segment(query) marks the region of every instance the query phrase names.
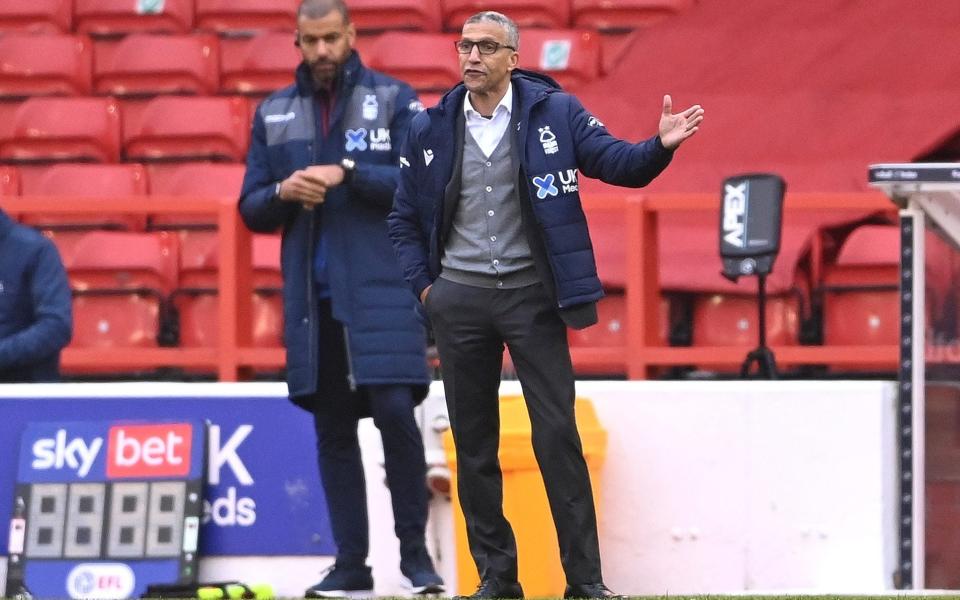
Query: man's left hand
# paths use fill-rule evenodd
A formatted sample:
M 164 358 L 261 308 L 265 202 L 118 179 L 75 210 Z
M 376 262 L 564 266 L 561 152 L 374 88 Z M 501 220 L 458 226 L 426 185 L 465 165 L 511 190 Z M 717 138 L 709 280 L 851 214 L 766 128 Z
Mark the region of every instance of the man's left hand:
M 677 114 L 672 113 L 672 100 L 670 95 L 665 95 L 663 99 L 663 110 L 659 124 L 659 133 L 662 145 L 669 150 L 675 150 L 684 141 L 695 134 L 698 130 L 704 116 L 704 109 L 699 105 L 695 105 Z

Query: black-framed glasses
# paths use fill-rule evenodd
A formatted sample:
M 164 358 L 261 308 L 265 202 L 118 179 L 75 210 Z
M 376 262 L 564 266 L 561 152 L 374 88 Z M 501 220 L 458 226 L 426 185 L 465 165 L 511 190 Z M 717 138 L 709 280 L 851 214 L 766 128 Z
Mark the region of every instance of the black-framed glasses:
M 495 53 L 502 48 L 508 48 L 515 51 L 517 49 L 512 46 L 500 43 L 492 40 L 481 40 L 477 41 L 463 39 L 453 42 L 458 53 L 463 54 L 470 54 L 475 45 L 481 55 L 490 55 Z

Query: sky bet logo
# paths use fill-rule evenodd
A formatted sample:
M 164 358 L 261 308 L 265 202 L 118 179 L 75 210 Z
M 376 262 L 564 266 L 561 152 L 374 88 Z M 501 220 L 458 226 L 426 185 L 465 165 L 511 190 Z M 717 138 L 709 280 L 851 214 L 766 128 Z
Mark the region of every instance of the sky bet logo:
M 111 478 L 150 477 L 184 477 L 190 472 L 190 456 L 192 436 L 192 427 L 186 423 L 167 425 L 116 426 L 110 428 L 108 449 L 107 476 Z
M 108 430 L 106 450 L 106 477 L 113 478 L 183 477 L 189 474 L 192 439 L 192 424 L 175 424 L 127 425 L 113 425 Z M 66 429 L 59 428 L 53 436 L 38 439 L 33 442 L 31 468 L 37 471 L 73 471 L 78 478 L 85 478 L 90 474 L 104 445 L 104 437 L 70 436 Z

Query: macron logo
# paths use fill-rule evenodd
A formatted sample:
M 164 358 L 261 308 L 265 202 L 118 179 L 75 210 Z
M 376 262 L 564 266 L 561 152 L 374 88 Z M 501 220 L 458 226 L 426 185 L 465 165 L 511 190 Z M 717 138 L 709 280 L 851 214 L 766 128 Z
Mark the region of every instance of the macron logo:
M 192 431 L 192 426 L 188 424 L 170 424 L 166 425 L 141 425 L 115 426 L 110 428 L 108 447 L 107 474 L 108 478 L 161 477 L 181 477 L 190 473 L 190 462 Z
M 266 115 L 264 118 L 264 122 L 269 124 L 272 123 L 279 123 L 284 122 L 295 119 L 295 112 L 289 112 L 285 114 L 280 114 Z
M 434 154 L 432 149 L 427 149 L 423 151 L 425 164 L 428 167 L 434 158 Z

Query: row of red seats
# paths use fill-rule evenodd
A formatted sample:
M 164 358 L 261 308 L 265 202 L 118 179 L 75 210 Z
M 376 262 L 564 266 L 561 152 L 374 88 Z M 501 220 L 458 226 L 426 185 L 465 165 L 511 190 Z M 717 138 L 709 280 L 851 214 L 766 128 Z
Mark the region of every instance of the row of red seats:
M 293 45 L 293 35 L 286 32 L 266 32 L 247 38 L 220 38 L 212 34 L 131 34 L 119 39 L 93 41 L 85 35 L 49 34 L 44 35 L 10 34 L 0 36 L 0 56 L 4 62 L 0 74 L 0 98 L 45 95 L 96 95 L 133 96 L 167 94 L 265 94 L 290 84 L 301 55 Z M 459 63 L 452 44 L 457 35 L 392 32 L 373 37 L 360 37 L 356 44 L 366 64 L 402 79 L 421 91 L 442 91 L 460 81 Z M 544 71 L 555 77 L 565 87 L 576 87 L 601 75 L 601 44 L 598 34 L 589 31 L 532 29 L 522 32 L 521 67 Z
M 153 346 L 161 343 L 170 314 L 178 315 L 179 344 L 191 347 L 216 345 L 217 238 L 215 232 L 180 230 L 149 233 L 48 231 L 62 252 L 76 294 L 77 346 Z M 771 295 L 767 305 L 767 340 L 772 346 L 801 344 L 800 329 L 808 305 L 816 299 L 822 310 L 822 343 L 827 345 L 896 344 L 899 336 L 898 245 L 899 228 L 892 225 L 863 225 L 846 238 L 814 290 L 789 290 Z M 732 293 L 678 291 L 666 289 L 661 298 L 657 336 L 663 345 L 720 346 L 752 346 L 758 341 L 756 297 Z M 255 345 L 278 347 L 282 321 L 280 300 L 279 241 L 278 236 L 254 236 L 253 253 L 255 295 L 252 319 Z M 614 280 L 605 279 L 608 295 L 599 305 L 600 323 L 591 329 L 569 332 L 572 347 L 626 347 L 627 309 L 623 291 Z M 942 245 L 930 240 L 930 269 L 936 272 L 927 296 L 931 316 L 956 304 L 949 300 L 951 275 L 960 272 L 960 261 Z M 577 365 L 579 374 L 622 374 L 619 364 L 604 365 L 593 363 L 588 367 Z M 195 179 L 207 165 L 185 165 L 176 169 L 184 179 Z M 683 265 L 667 264 L 664 269 L 678 269 Z M 609 232 L 594 231 L 597 238 Z
M 166 95 L 142 102 L 121 103 L 111 97 L 32 97 L 22 102 L 0 104 L 0 161 L 11 162 L 64 161 L 118 162 L 123 158 L 127 160 L 170 160 L 213 159 L 242 162 L 245 158 L 250 128 L 250 100 L 240 97 L 193 97 Z
M 802 283 L 806 273 L 785 285 L 776 285 L 767 305 L 768 341 L 775 346 L 801 344 L 800 330 L 802 322 L 810 317 L 811 305 L 822 306 L 824 344 L 896 343 L 898 332 L 898 228 L 891 225 L 872 225 L 857 227 L 823 268 L 818 280 Z M 147 194 L 178 195 L 237 196 L 243 174 L 243 164 L 189 163 L 185 164 L 114 165 L 64 164 L 0 168 L 0 194 L 54 195 L 133 198 Z M 721 345 L 753 345 L 758 340 L 756 298 L 742 293 L 675 288 L 672 277 L 661 275 L 664 291 L 658 335 L 662 344 Z M 601 278 L 611 295 L 600 306 L 601 325 L 570 335 L 574 346 L 622 346 L 626 340 L 626 308 L 623 292 L 625 264 L 607 247 L 618 238 L 615 225 L 602 220 L 603 212 L 589 215 L 597 244 Z M 952 254 L 934 240 L 928 242 L 929 266 L 937 272 L 928 279 L 941 285 L 932 285 L 927 297 L 934 313 L 947 311 L 951 274 L 960 272 Z M 146 219 L 107 214 L 94 219 L 65 215 L 31 215 L 23 220 L 38 227 L 59 230 L 93 226 L 144 229 Z M 149 219 L 152 228 L 213 227 L 213 221 L 199 222 L 169 216 Z M 683 263 L 683 254 L 668 253 L 661 258 L 661 273 L 691 272 Z M 50 233 L 62 248 L 69 248 L 77 236 L 58 231 Z M 681 234 L 666 223 L 661 235 L 666 242 Z M 794 267 L 784 262 L 777 270 L 789 271 Z
M 161 94 L 150 99 L 118 100 L 111 96 L 47 97 L 33 96 L 24 101 L 0 103 L 0 161 L 39 161 L 62 160 L 109 162 L 124 160 L 180 160 L 211 159 L 243 161 L 246 153 L 252 111 L 260 97 L 214 96 L 177 96 L 166 92 L 191 91 L 202 93 L 217 86 L 216 53 L 205 52 L 202 38 L 169 38 L 146 36 L 133 40 L 149 50 L 139 55 L 123 51 L 112 54 L 115 64 L 105 60 L 94 81 L 94 90 L 120 93 Z M 376 40 L 368 53 L 372 67 L 394 74 L 421 90 L 442 90 L 460 79 L 450 36 L 388 33 Z M 591 33 L 565 32 L 536 32 L 530 43 L 542 51 L 531 58 L 551 68 L 544 69 L 569 87 L 599 76 L 599 42 Z M 295 60 L 292 50 L 287 58 L 258 58 L 259 65 L 251 59 L 232 62 L 237 71 L 223 72 L 223 84 L 238 92 L 263 92 L 289 82 Z M 24 67 L 19 75 L 0 76 L 0 89 L 9 94 L 59 93 L 85 87 L 85 73 L 62 72 L 71 61 L 53 60 L 49 69 Z M 39 54 L 27 44 L 16 54 L 26 62 L 40 62 L 37 56 L 63 57 L 51 47 Z M 191 52 L 197 61 L 180 60 L 172 49 L 199 43 Z M 257 37 L 255 42 L 288 45 L 274 36 Z M 248 47 L 239 54 L 248 58 L 268 56 Z M 426 105 L 434 103 L 438 94 L 424 94 Z M 445 63 L 436 56 L 450 57 Z M 400 46 L 409 51 L 396 52 Z M 416 38 L 402 41 L 403 36 Z
M 195 29 L 223 33 L 242 33 L 262 29 L 292 30 L 299 0 L 4 0 L 0 5 L 0 30 L 54 31 L 87 33 L 100 36 L 119 35 L 134 32 L 186 33 Z M 348 5 L 354 22 L 360 31 L 410 29 L 426 31 L 459 30 L 466 18 L 481 10 L 495 10 L 508 14 L 522 26 L 564 28 L 569 27 L 620 30 L 642 27 L 685 11 L 694 4 L 691 0 L 483 0 L 349 0 Z
M 899 227 L 893 224 L 862 224 L 840 238 L 820 269 L 821 273 L 811 282 L 808 266 L 799 266 L 790 285 L 780 286 L 766 299 L 766 342 L 773 347 L 815 343 L 828 346 L 895 345 L 900 339 L 899 252 Z M 758 301 L 754 294 L 698 289 L 695 281 L 688 287 L 675 287 L 670 272 L 692 274 L 681 253 L 663 251 L 664 239 L 667 245 L 691 233 L 672 230 L 661 225 L 661 298 L 656 336 L 662 345 L 717 346 L 755 346 L 759 339 Z M 926 241 L 928 282 L 926 307 L 929 325 L 947 339 L 960 337 L 960 315 L 952 314 L 957 303 L 951 282 L 960 276 L 960 256 L 933 234 Z M 620 268 L 607 252 L 601 251 L 599 268 L 608 294 L 598 305 L 599 323 L 594 327 L 569 333 L 572 347 L 624 347 L 627 343 L 627 315 Z M 608 237 L 617 237 L 602 219 L 591 218 L 591 227 L 601 248 Z M 620 374 L 616 365 L 591 364 L 586 374 Z M 836 366 L 835 372 L 878 371 L 876 364 Z M 701 366 L 704 370 L 735 374 L 740 367 Z M 781 263 L 776 270 L 791 271 L 795 266 Z M 830 236 L 828 232 L 817 230 L 816 236 Z M 803 331 L 812 323 L 815 331 Z M 597 232 L 597 225 L 608 227 Z
M 76 238 L 52 236 L 61 253 L 73 293 L 74 333 L 70 347 L 83 348 L 126 347 L 137 348 L 176 345 L 183 347 L 212 347 L 216 345 L 218 332 L 217 303 L 218 240 L 215 232 L 195 232 L 189 231 L 146 233 L 91 231 Z M 278 235 L 254 235 L 252 247 L 253 285 L 252 312 L 249 319 L 252 345 L 259 347 L 278 347 L 282 345 L 282 281 L 279 268 L 280 239 Z
M 239 197 L 245 166 L 239 163 L 186 163 L 137 164 L 94 164 L 60 163 L 43 166 L 0 167 L 0 196 L 9 195 L 102 198 L 106 199 L 123 198 L 135 202 L 136 198 L 147 196 Z M 163 215 L 154 216 L 113 214 L 87 215 L 66 214 L 36 214 L 24 215 L 21 220 L 27 224 L 42 229 L 67 230 L 99 228 L 135 230 L 170 228 L 215 228 L 215 217 Z

